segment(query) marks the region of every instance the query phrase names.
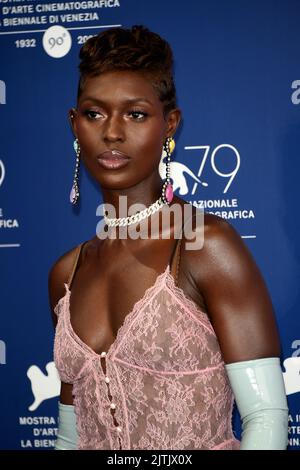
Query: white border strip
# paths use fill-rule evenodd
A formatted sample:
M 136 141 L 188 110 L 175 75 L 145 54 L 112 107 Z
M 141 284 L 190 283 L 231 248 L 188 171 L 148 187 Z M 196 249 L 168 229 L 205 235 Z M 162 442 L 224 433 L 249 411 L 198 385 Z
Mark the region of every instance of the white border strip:
M 0 248 L 4 248 L 15 247 L 19 247 L 22 245 L 18 244 L 0 244 Z
M 120 27 L 123 25 L 119 24 L 111 25 L 92 26 L 80 27 L 75 27 L 65 28 L 68 30 L 95 29 L 107 28 L 114 27 Z M 41 30 L 21 31 L 14 31 L 4 32 L 0 32 L 0 35 L 19 34 L 28 33 L 33 33 L 44 32 L 48 30 L 49 28 Z M 63 25 L 57 24 L 58 26 L 62 26 Z
M 202 149 L 203 147 L 203 145 L 199 145 L 201 146 L 185 146 L 184 149 Z

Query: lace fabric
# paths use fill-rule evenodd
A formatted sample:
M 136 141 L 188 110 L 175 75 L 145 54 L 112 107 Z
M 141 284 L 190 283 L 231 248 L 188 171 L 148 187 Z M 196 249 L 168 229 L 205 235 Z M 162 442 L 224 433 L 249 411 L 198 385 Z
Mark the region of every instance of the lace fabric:
M 59 301 L 54 310 L 58 317 L 54 346 L 54 358 L 61 380 L 73 384 L 74 401 L 79 439 L 78 449 L 170 449 L 239 449 L 239 441 L 234 437 L 231 424 L 233 397 L 215 333 L 206 314 L 176 286 L 168 264 L 165 271 L 158 276 L 153 286 L 149 288 L 126 317 L 104 359 L 82 341 L 76 334 L 71 326 L 69 304 L 71 292 L 65 283 L 66 293 Z

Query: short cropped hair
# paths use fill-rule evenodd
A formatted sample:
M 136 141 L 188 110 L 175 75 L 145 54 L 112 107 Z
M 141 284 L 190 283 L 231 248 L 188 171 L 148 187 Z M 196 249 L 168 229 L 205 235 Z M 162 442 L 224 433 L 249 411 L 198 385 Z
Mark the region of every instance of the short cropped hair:
M 164 115 L 176 107 L 176 92 L 173 75 L 173 54 L 170 46 L 167 41 L 162 38 L 156 33 L 152 32 L 147 28 L 141 25 L 135 25 L 130 29 L 122 28 L 118 27 L 109 29 L 87 40 L 80 50 L 79 56 L 81 61 L 79 65 L 80 75 L 77 98 L 79 100 L 86 78 L 97 76 L 103 73 L 111 71 L 138 71 L 151 81 L 153 87 L 163 105 Z

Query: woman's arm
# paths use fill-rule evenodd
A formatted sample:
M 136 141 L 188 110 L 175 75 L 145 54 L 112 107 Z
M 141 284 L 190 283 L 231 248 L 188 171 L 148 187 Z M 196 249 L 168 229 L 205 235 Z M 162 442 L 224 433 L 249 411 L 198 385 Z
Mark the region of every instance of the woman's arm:
M 242 361 L 226 365 L 226 367 L 239 412 L 242 419 L 242 427 L 243 431 L 242 435 L 241 450 L 285 450 L 287 445 L 288 437 L 288 410 L 282 373 L 279 358 L 266 358 L 249 361 Z
M 205 301 L 210 318 L 218 339 L 237 404 L 243 423 L 243 433 L 241 449 L 272 448 L 287 448 L 287 405 L 281 370 L 278 358 L 280 354 L 280 343 L 271 300 L 261 274 L 252 256 L 241 238 L 229 223 L 215 216 L 205 216 L 204 245 L 199 256 L 195 281 Z
M 55 450 L 71 450 L 76 449 L 78 437 L 77 435 L 75 410 L 73 404 L 73 397 L 72 392 L 73 388 L 72 384 L 61 382 L 60 400 L 58 406 L 58 430 L 57 439 L 55 445 Z M 53 322 L 55 327 L 57 323 L 57 317 L 54 312 L 54 308 L 59 300 L 65 293 L 64 283 L 67 282 L 75 260 L 76 254 L 76 247 L 70 251 L 58 259 L 58 261 L 51 267 L 49 274 L 48 282 L 49 298 Z

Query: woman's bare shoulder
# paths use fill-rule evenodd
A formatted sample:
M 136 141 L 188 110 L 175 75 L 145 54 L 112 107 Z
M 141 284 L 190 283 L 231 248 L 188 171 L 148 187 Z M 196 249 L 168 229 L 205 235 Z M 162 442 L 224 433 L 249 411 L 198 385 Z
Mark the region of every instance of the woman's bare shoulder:
M 197 227 L 199 233 L 202 235 L 202 243 L 199 248 L 186 253 L 187 260 L 189 260 L 194 275 L 197 279 L 197 272 L 199 272 L 199 279 L 202 278 L 203 270 L 205 271 L 205 278 L 207 279 L 210 272 L 213 279 L 219 273 L 221 268 L 228 273 L 230 268 L 231 273 L 240 271 L 247 272 L 247 268 L 253 270 L 255 262 L 252 255 L 237 230 L 226 220 L 216 215 L 204 212 L 202 218 L 193 218 L 196 223 L 202 223 L 202 231 Z M 194 231 L 197 228 L 193 226 Z
M 205 242 L 201 248 L 205 248 L 208 247 L 208 243 L 216 240 L 216 239 L 220 240 L 223 238 L 227 239 L 231 237 L 231 240 L 235 239 L 235 241 L 240 240 L 241 238 L 238 233 L 232 225 L 226 220 L 218 216 L 204 211 L 193 206 L 189 210 L 186 218 L 188 227 L 190 229 L 194 232 L 203 233 L 203 241 Z
M 235 228 L 226 220 L 216 215 L 202 211 L 194 207 L 193 208 L 193 230 L 197 229 L 196 228 L 196 224 L 202 223 L 203 233 L 203 244 L 202 248 L 207 249 L 211 248 L 211 244 L 218 242 L 221 243 L 225 241 L 234 245 L 239 245 L 241 242 L 243 245 L 243 240 Z M 201 213 L 201 217 L 198 215 Z
M 70 275 L 74 266 L 78 252 L 80 244 L 73 247 L 69 250 L 63 254 L 54 262 L 49 271 L 48 280 L 48 284 L 50 305 L 53 310 L 59 300 L 63 296 L 65 292 L 65 288 L 64 284 L 67 283 Z M 87 250 L 93 247 L 94 243 L 94 239 L 83 242 L 83 246 L 81 254 L 81 257 L 85 256 Z
M 202 249 L 194 252 L 193 257 L 190 257 L 194 283 L 203 297 L 211 321 L 219 341 L 224 359 L 227 363 L 266 357 L 277 357 L 280 352 L 280 347 L 272 303 L 268 290 L 261 272 L 252 254 L 235 228 L 225 220 L 207 213 L 204 218 L 204 241 Z
M 65 289 L 64 284 L 67 283 L 70 274 L 75 261 L 78 245 L 72 248 L 63 254 L 54 262 L 49 271 L 48 280 L 48 285 L 50 305 L 53 310 L 60 298 L 64 295 Z

